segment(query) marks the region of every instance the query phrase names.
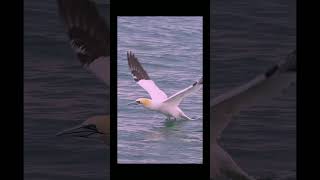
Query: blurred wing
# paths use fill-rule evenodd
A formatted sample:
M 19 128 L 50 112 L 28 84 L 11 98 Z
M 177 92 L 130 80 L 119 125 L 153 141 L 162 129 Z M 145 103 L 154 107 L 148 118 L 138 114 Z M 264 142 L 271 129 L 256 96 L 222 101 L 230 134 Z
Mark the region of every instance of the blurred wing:
M 109 28 L 106 23 L 104 19 L 100 16 L 96 7 L 95 3 L 89 0 L 57 0 L 58 5 L 59 13 L 65 25 L 66 30 L 70 39 L 70 43 L 82 65 L 91 71 L 100 79 L 108 85 L 110 84 L 110 33 Z
M 296 51 L 290 54 L 286 60 L 281 62 L 273 67 L 263 74 L 257 77 L 251 81 L 233 90 L 216 98 L 211 101 L 211 109 L 210 113 L 211 119 L 211 136 L 214 141 L 218 138 L 224 129 L 229 123 L 232 117 L 236 114 L 243 110 L 252 106 L 265 103 L 273 98 L 281 95 L 285 89 L 289 87 L 292 82 L 295 82 L 296 78 Z
M 142 88 L 146 90 L 153 100 L 158 101 L 162 101 L 166 99 L 167 99 L 167 95 L 161 90 L 158 87 L 154 82 L 154 81 L 150 79 L 147 73 L 143 68 L 136 57 L 134 55 L 132 52 L 128 52 L 127 55 L 128 62 L 129 68 L 133 77 L 133 78 Z
M 201 78 L 190 86 L 178 92 L 171 96 L 166 100 L 165 99 L 164 103 L 168 103 L 175 106 L 178 106 L 184 98 L 199 90 L 202 87 L 203 83 L 203 78 Z

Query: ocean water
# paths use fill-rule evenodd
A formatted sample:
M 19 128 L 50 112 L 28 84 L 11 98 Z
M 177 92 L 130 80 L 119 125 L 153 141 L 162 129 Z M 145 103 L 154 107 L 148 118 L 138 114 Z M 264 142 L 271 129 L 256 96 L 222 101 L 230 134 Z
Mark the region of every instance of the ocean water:
M 280 60 L 284 59 L 287 55 L 296 48 L 296 1 L 281 1 L 271 0 L 267 1 L 257 0 L 241 1 L 227 0 L 225 1 L 211 1 L 210 44 L 211 42 L 210 60 L 210 73 L 211 89 L 215 90 L 217 94 L 211 96 L 216 96 L 238 86 L 263 72 L 269 67 Z M 230 123 L 223 133 L 221 142 L 226 151 L 230 153 L 234 160 L 249 174 L 259 179 L 277 179 L 291 180 L 296 179 L 296 85 L 292 85 L 283 96 L 277 98 L 270 103 L 252 108 L 241 113 Z
M 84 70 L 80 64 L 69 44 L 68 38 L 58 15 L 56 1 L 26 0 L 24 3 L 24 173 L 25 179 L 36 180 L 50 179 L 54 180 L 58 179 L 62 180 L 99 179 L 104 180 L 109 178 L 109 169 L 110 163 L 109 148 L 102 143 L 97 141 L 67 137 L 56 137 L 55 134 L 60 131 L 78 124 L 82 122 L 91 116 L 109 113 L 109 93 L 106 86 L 101 82 L 92 74 Z M 99 2 L 98 6 L 100 10 L 105 10 L 110 6 Z
M 165 116 L 156 112 L 149 111 L 141 106 L 127 104 L 134 101 L 138 98 L 143 97 L 149 98 L 149 96 L 133 79 L 128 67 L 127 56 L 126 54 L 129 49 L 134 53 L 153 81 L 169 96 L 189 86 L 202 76 L 202 17 L 118 17 L 118 24 L 118 88 L 118 163 L 170 163 L 202 163 L 202 134 L 203 130 L 202 123 L 202 90 L 188 97 L 179 106 L 189 117 L 198 118 L 194 121 L 174 121 L 166 120 Z

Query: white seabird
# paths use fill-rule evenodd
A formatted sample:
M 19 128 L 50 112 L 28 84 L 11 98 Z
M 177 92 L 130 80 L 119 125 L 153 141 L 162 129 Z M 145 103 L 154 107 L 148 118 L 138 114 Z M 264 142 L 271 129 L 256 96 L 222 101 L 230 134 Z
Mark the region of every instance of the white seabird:
M 287 58 L 271 68 L 263 74 L 258 76 L 247 83 L 229 92 L 210 100 L 210 167 L 210 177 L 214 179 L 227 178 L 237 180 L 253 180 L 254 178 L 249 176 L 240 168 L 226 151 L 219 145 L 218 141 L 221 134 L 233 117 L 241 111 L 258 104 L 264 104 L 273 98 L 281 95 L 286 88 L 289 88 L 290 84 L 296 81 L 296 50 L 295 52 L 290 53 Z
M 96 77 L 104 82 L 107 86 L 108 89 L 110 85 L 110 32 L 109 27 L 103 18 L 99 15 L 95 2 L 88 0 L 57 0 L 58 7 L 61 18 L 64 23 L 66 30 L 70 40 L 70 43 L 83 67 L 96 75 Z M 63 131 L 57 134 L 58 136 L 63 135 L 71 135 L 81 137 L 90 137 L 97 134 L 106 144 L 109 144 L 110 126 L 110 115 L 100 115 L 89 118 L 81 124 L 75 127 Z
M 154 81 L 150 79 L 147 73 L 143 68 L 136 57 L 132 52 L 127 52 L 128 65 L 134 79 L 141 87 L 147 91 L 151 98 L 152 99 L 146 98 L 139 98 L 134 102 L 142 105 L 147 109 L 159 112 L 165 115 L 169 119 L 172 117 L 176 119 L 193 120 L 193 119 L 189 117 L 179 108 L 179 104 L 181 103 L 184 98 L 192 94 L 197 91 L 201 88 L 203 83 L 203 79 L 201 78 L 188 87 L 176 93 L 168 98 L 166 94 L 160 89 L 158 87 L 154 82 Z

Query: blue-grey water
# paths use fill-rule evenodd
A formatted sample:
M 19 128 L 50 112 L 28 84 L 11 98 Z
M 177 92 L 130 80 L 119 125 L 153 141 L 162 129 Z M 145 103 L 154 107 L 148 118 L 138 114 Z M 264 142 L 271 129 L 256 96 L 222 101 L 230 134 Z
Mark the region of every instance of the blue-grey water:
M 249 80 L 259 74 L 263 72 L 269 67 L 280 60 L 284 59 L 296 46 L 296 2 L 287 0 L 283 1 L 271 0 L 266 1 L 258 0 L 241 1 L 229 0 L 223 1 L 211 1 L 211 8 L 210 39 L 211 49 L 210 56 L 211 88 L 215 90 L 217 95 L 225 92 Z M 275 99 L 272 103 L 262 106 L 258 106 L 244 112 L 237 116 L 224 131 L 221 142 L 223 146 L 232 156 L 235 161 L 249 174 L 260 179 L 296 179 L 296 86 L 292 85 L 283 96 Z
M 153 81 L 169 96 L 189 86 L 202 76 L 202 40 L 202 17 L 118 17 L 118 76 L 118 163 L 202 163 L 202 134 L 203 130 L 202 123 L 202 90 L 186 98 L 180 105 L 185 114 L 196 119 L 195 121 L 178 121 L 166 120 L 165 116 L 156 112 L 145 109 L 141 106 L 131 105 L 126 105 L 141 97 L 150 98 L 146 91 L 137 84 L 133 79 L 128 67 L 126 51 L 132 50 Z
M 88 72 L 83 69 L 70 47 L 68 39 L 61 21 L 58 15 L 56 1 L 26 0 L 24 3 L 24 173 L 25 179 L 35 180 L 40 179 L 62 180 L 99 179 L 104 180 L 109 178 L 109 148 L 99 141 L 80 139 L 69 137 L 56 137 L 55 134 L 62 130 L 81 123 L 89 117 L 94 115 L 107 114 L 109 111 L 109 94 L 105 85 Z M 98 8 L 105 11 L 107 4 L 99 3 Z

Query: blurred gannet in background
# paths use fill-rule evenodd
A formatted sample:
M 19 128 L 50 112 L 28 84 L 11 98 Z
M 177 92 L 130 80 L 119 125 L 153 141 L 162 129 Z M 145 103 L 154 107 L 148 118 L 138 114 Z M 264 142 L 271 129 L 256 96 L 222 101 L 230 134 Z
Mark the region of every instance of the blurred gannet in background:
M 165 115 L 169 120 L 171 116 L 176 119 L 194 120 L 189 117 L 185 115 L 183 111 L 178 107 L 184 98 L 199 90 L 202 86 L 204 80 L 201 78 L 188 87 L 176 93 L 168 98 L 166 94 L 160 89 L 158 87 L 154 82 L 154 81 L 150 79 L 148 75 L 132 52 L 127 52 L 128 65 L 134 79 L 142 88 L 146 90 L 151 97 L 151 99 L 145 98 L 139 98 L 133 103 L 141 104 L 147 109 L 159 112 Z
M 83 67 L 95 74 L 97 78 L 103 81 L 109 89 L 110 83 L 110 33 L 108 25 L 103 18 L 99 14 L 95 3 L 89 0 L 57 0 L 59 12 L 69 37 L 71 46 L 74 50 Z M 81 137 L 99 136 L 106 144 L 109 144 L 110 115 L 102 115 L 100 116 L 96 116 L 89 118 L 81 124 L 75 127 L 63 131 L 57 134 L 58 136 L 63 135 L 71 135 Z
M 273 98 L 281 95 L 286 88 L 289 88 L 290 84 L 296 82 L 296 50 L 295 52 L 290 53 L 286 59 L 275 65 L 263 74 L 258 76 L 247 83 L 227 93 L 221 95 L 210 100 L 210 141 L 210 177 L 214 179 L 226 178 L 236 180 L 251 180 L 255 179 L 247 175 L 233 160 L 230 155 L 219 146 L 218 140 L 222 132 L 229 123 L 233 117 L 241 111 L 258 104 L 264 104 Z

